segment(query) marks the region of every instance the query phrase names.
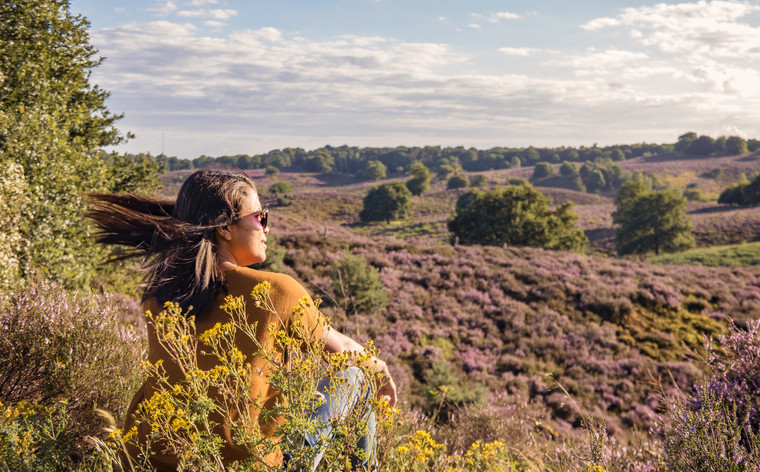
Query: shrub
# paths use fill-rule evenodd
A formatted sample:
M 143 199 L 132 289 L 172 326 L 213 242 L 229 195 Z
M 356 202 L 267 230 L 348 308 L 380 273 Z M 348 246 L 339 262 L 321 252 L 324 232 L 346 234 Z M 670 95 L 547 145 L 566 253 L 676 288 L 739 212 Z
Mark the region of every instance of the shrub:
M 535 165 L 533 174 L 530 179 L 532 181 L 537 181 L 546 179 L 555 175 L 554 168 L 550 163 L 546 162 L 540 162 Z
M 274 166 L 270 165 L 265 167 L 265 176 L 269 178 L 273 178 L 277 176 L 279 173 L 279 169 Z
M 760 349 L 760 321 L 749 321 L 746 331 L 741 331 L 732 324 L 728 335 L 719 337 L 717 346 L 710 344 L 706 346 L 711 373 L 704 383 L 695 386 L 693 395 L 687 396 L 678 389 L 674 395 L 663 395 L 662 400 L 666 413 L 659 420 L 657 431 L 667 452 L 670 467 L 677 470 L 713 471 L 754 471 L 760 468 L 760 399 L 757 395 L 760 384 L 760 359 L 757 354 Z
M 100 419 L 95 416 L 94 407 L 109 409 L 117 415 L 123 414 L 131 396 L 142 381 L 137 368 L 144 354 L 145 342 L 129 327 L 124 325 L 121 320 L 128 308 L 118 297 L 104 295 L 95 297 L 82 294 L 70 294 L 56 283 L 29 281 L 28 285 L 0 299 L 0 330 L 4 333 L 0 340 L 0 401 L 6 405 L 15 405 L 21 402 L 37 402 L 45 408 L 51 408 L 60 400 L 68 400 L 65 413 L 72 419 L 61 434 L 61 440 L 71 441 L 71 455 L 80 455 L 87 447 L 82 440 L 87 436 L 102 436 Z
M 463 175 L 455 175 L 450 177 L 447 183 L 447 188 L 450 189 L 466 188 L 469 184 L 469 181 L 467 177 Z
M 486 175 L 480 174 L 475 174 L 470 180 L 470 186 L 473 187 L 484 187 L 488 186 L 489 182 L 488 178 Z
M 36 403 L 20 402 L 14 406 L 6 406 L 0 403 L 0 469 L 17 472 L 57 472 L 63 470 L 76 470 L 75 462 L 70 456 L 73 437 L 67 430 L 70 426 L 70 418 L 65 400 L 53 404 L 49 407 Z
M 281 195 L 293 192 L 293 188 L 291 183 L 287 181 L 280 181 L 271 185 L 268 189 L 269 192 L 276 195 Z
M 735 204 L 745 206 L 755 206 L 760 205 L 760 174 L 751 181 L 744 181 L 736 184 L 728 188 L 721 193 L 718 200 L 719 203 Z
M 388 305 L 388 295 L 383 288 L 377 268 L 369 266 L 362 255 L 354 255 L 346 250 L 336 262 L 331 272 L 333 287 L 338 303 L 344 308 L 347 313 L 351 312 L 355 314 L 359 312 L 372 313 Z

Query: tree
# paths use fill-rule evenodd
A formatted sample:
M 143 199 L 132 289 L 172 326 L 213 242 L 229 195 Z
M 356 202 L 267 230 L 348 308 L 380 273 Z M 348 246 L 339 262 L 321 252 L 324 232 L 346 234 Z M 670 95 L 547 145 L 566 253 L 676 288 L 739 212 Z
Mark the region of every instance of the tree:
M 573 210 L 573 204 L 569 202 L 559 206 L 555 212 L 550 210 L 551 200 L 527 183 L 486 191 L 473 190 L 460 196 L 457 203 L 455 216 L 448 224 L 449 231 L 462 243 L 471 244 L 531 246 L 550 249 L 582 251 L 587 241 L 585 234 L 576 227 L 578 216 Z
M 724 190 L 719 196 L 718 203 L 733 204 L 744 206 L 755 206 L 760 205 L 760 174 L 751 181 L 743 180 Z
M 565 161 L 560 167 L 559 172 L 561 176 L 566 177 L 573 177 L 579 175 L 578 167 L 576 163 L 569 161 Z
M 723 147 L 723 151 L 730 155 L 739 155 L 744 154 L 748 152 L 748 148 L 746 140 L 738 136 L 729 136 L 725 141 L 725 143 Z
M 452 189 L 465 188 L 469 186 L 469 180 L 465 175 L 457 174 L 451 177 L 450 177 L 447 183 L 447 189 Z
M 384 220 L 389 223 L 391 219 L 402 219 L 408 216 L 412 194 L 404 184 L 400 182 L 392 182 L 371 188 L 363 201 L 363 208 L 359 215 L 361 220 L 365 222 L 374 221 L 380 221 Z
M 436 175 L 437 178 L 442 181 L 444 180 L 448 180 L 450 176 L 456 173 L 456 169 L 452 166 L 448 164 L 443 164 L 438 167 L 438 171 Z
M 554 176 L 554 168 L 550 163 L 546 162 L 540 162 L 535 165 L 533 173 L 531 177 L 531 181 L 537 181 L 545 179 Z
M 692 132 L 688 132 L 680 136 L 679 135 L 677 142 L 674 147 L 675 151 L 680 153 L 685 154 L 690 152 L 690 148 L 693 142 L 697 140 L 698 137 L 696 133 Z
M 410 172 L 411 178 L 406 181 L 406 186 L 413 195 L 420 195 L 429 189 L 432 175 L 426 166 L 420 162 L 416 162 L 411 165 Z
M 381 161 L 375 160 L 371 160 L 367 162 L 366 167 L 361 175 L 367 180 L 374 181 L 380 180 L 386 178 L 387 172 L 387 168 Z
M 656 254 L 687 249 L 694 246 L 693 227 L 685 211 L 686 200 L 681 193 L 673 189 L 668 189 L 649 191 L 642 182 L 630 181 L 623 185 L 616 200 L 616 210 L 613 214 L 613 222 L 619 226 L 616 233 L 617 250 L 619 254 L 644 254 L 652 251 Z
M 688 149 L 691 154 L 702 156 L 708 156 L 712 154 L 716 151 L 716 143 L 714 139 L 710 137 L 705 135 L 700 135 L 696 140 L 692 142 Z
M 127 138 L 113 126 L 122 116 L 113 114 L 104 106 L 108 93 L 89 82 L 90 74 L 102 61 L 89 43 L 88 24 L 84 17 L 71 15 L 66 0 L 29 0 L 25 1 L 5 1 L 0 4 L 0 169 L 13 169 L 13 178 L 22 181 L 23 195 L 17 202 L 20 215 L 7 235 L 20 242 L 11 249 L 11 260 L 2 262 L 16 268 L 15 275 L 23 277 L 38 270 L 71 286 L 86 286 L 106 251 L 93 244 L 93 226 L 80 222 L 84 206 L 83 191 L 111 191 L 109 162 L 95 156 L 95 150 L 104 146 L 117 144 Z

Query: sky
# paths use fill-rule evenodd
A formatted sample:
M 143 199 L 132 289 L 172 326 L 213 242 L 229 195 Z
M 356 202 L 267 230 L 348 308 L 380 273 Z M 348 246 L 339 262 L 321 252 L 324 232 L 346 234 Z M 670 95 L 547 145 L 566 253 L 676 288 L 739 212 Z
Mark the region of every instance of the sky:
M 89 19 L 91 42 L 106 60 L 92 72 L 91 81 L 111 93 L 106 105 L 113 113 L 125 113 L 118 126 L 136 137 L 115 149 L 121 152 L 147 152 L 187 158 L 260 153 L 292 146 L 310 150 L 325 146 L 393 147 L 397 146 L 542 147 L 676 142 L 678 136 L 689 131 L 712 136 L 733 135 L 760 139 L 760 0 L 681 1 L 597 0 L 572 2 L 565 0 L 277 0 L 70 0 L 70 11 Z

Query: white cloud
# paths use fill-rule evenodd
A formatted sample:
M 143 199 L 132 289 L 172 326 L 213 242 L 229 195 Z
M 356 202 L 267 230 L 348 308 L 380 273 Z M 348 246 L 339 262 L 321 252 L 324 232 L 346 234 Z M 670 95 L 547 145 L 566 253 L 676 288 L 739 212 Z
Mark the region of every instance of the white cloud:
M 227 20 L 236 15 L 238 11 L 230 9 L 214 9 L 210 10 L 200 9 L 195 10 L 179 10 L 175 13 L 178 17 L 193 18 L 208 18 L 216 20 Z
M 481 74 L 470 58 L 448 44 L 407 42 L 383 37 L 338 36 L 320 42 L 271 28 L 239 31 L 220 37 L 202 36 L 194 26 L 164 21 L 147 24 L 132 24 L 93 32 L 93 43 L 108 60 L 94 72 L 93 80 L 112 93 L 109 107 L 115 112 L 127 112 L 122 127 L 138 133 L 129 150 L 144 150 L 166 132 L 168 153 L 194 158 L 198 155 L 262 151 L 285 146 L 317 147 L 326 144 L 378 145 L 425 144 L 489 146 L 502 145 L 577 145 L 606 139 L 608 143 L 671 140 L 685 129 L 734 126 L 760 135 L 758 113 L 746 111 L 760 109 L 760 95 L 746 91 L 760 81 L 759 72 L 713 60 L 702 64 L 700 69 L 687 61 L 675 64 L 670 56 L 656 57 L 645 51 L 612 47 L 555 57 L 548 65 L 568 68 L 574 75 L 553 74 L 546 77 L 511 74 Z M 500 48 L 502 54 L 527 55 L 556 51 L 531 48 Z
M 219 1 L 217 0 L 192 0 L 186 4 L 190 5 L 188 6 L 197 7 L 201 7 L 207 5 L 215 5 L 219 3 Z
M 167 16 L 172 14 L 177 11 L 178 7 L 175 3 L 169 0 L 167 0 L 158 3 L 155 7 L 148 8 L 148 11 L 155 13 L 159 16 Z
M 480 30 L 483 27 L 479 24 L 475 23 L 471 23 L 467 25 L 467 26 L 471 28 Z
M 495 23 L 499 22 L 502 20 L 507 20 L 518 19 L 522 17 L 520 15 L 508 12 L 498 12 L 494 13 L 491 13 L 488 18 L 488 22 Z
M 644 45 L 654 47 L 671 54 L 679 53 L 691 56 L 701 56 L 733 58 L 760 59 L 760 28 L 740 22 L 740 19 L 754 12 L 760 11 L 760 5 L 730 1 L 715 0 L 710 2 L 703 0 L 695 3 L 659 4 L 637 8 L 625 8 L 617 18 L 599 18 L 590 21 L 581 27 L 590 30 L 621 26 L 629 29 L 631 37 L 638 39 Z
M 557 54 L 560 51 L 546 49 L 534 48 L 524 48 L 504 47 L 497 50 L 502 53 L 507 55 L 518 56 L 523 56 L 525 57 L 533 55 L 537 53 Z
M 598 18 L 591 20 L 585 24 L 580 27 L 587 30 L 595 30 L 607 27 L 613 26 L 617 26 L 621 24 L 620 20 L 612 18 L 608 18 Z
M 212 20 L 207 20 L 202 23 L 207 27 L 220 29 L 228 25 L 227 24 L 227 23 L 222 21 Z

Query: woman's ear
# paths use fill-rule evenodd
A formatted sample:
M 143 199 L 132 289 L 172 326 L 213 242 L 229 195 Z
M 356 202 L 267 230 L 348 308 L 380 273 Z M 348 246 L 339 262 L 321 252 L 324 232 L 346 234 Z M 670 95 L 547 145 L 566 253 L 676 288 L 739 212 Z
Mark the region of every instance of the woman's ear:
M 225 227 L 219 227 L 215 229 L 217 237 L 223 239 L 227 241 L 230 241 L 232 237 L 231 233 L 228 227 L 224 226 Z

